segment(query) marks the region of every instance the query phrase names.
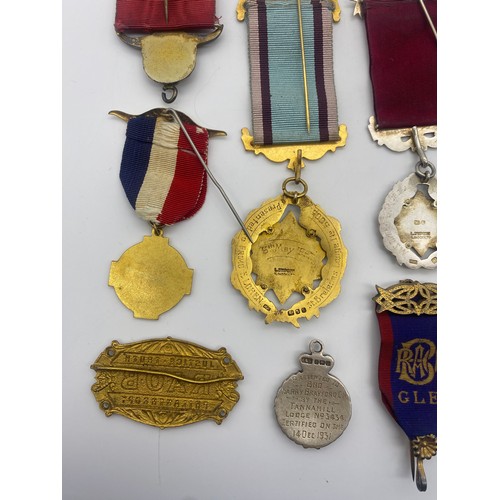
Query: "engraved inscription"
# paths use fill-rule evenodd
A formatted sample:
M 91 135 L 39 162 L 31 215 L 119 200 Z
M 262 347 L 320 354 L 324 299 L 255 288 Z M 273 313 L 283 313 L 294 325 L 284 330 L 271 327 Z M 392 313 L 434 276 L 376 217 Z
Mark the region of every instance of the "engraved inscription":
M 425 196 L 419 189 L 412 198 L 405 201 L 400 212 L 394 221 L 401 242 L 408 248 L 413 249 L 421 258 L 430 249 L 436 248 L 437 242 L 437 235 L 436 231 L 437 221 L 437 214 L 434 200 Z M 429 227 L 422 228 L 425 225 Z
M 139 422 L 163 428 L 184 425 L 211 418 L 220 424 L 240 398 L 236 391 L 237 381 L 243 377 L 238 367 L 224 348 L 214 351 L 189 343 L 168 338 L 163 340 L 153 340 L 129 344 L 120 344 L 115 341 L 102 352 L 92 367 L 96 372 L 96 382 L 91 388 L 101 408 L 108 416 L 117 413 Z
M 241 230 L 232 240 L 232 258 L 233 266 L 231 281 L 233 285 L 248 301 L 249 307 L 265 314 L 266 324 L 275 321 L 288 322 L 299 328 L 299 319 L 303 318 L 310 319 L 314 316 L 319 316 L 319 308 L 326 305 L 337 297 L 340 292 L 340 282 L 346 265 L 347 253 L 340 236 L 340 223 L 335 219 L 327 215 L 305 195 L 294 204 L 289 197 L 281 196 L 263 203 L 260 207 L 249 214 L 244 223 L 255 243 L 251 243 Z M 288 308 L 282 308 L 279 304 L 284 304 L 293 293 L 303 294 L 303 299 Z M 284 217 L 286 209 L 291 205 L 295 205 L 300 212 L 300 217 L 297 222 L 292 211 Z M 265 295 L 269 290 L 273 291 L 279 305 Z
M 278 394 L 277 412 L 278 422 L 287 436 L 294 440 L 299 440 L 304 446 L 317 448 L 327 445 L 339 437 L 348 425 L 351 412 L 347 394 L 341 382 L 333 376 L 319 374 L 300 373 L 293 376 L 284 383 Z
M 293 292 L 302 292 L 303 288 L 311 289 L 314 280 L 320 279 L 325 254 L 317 239 L 307 235 L 306 230 L 299 225 L 293 213 L 289 211 L 285 218 L 263 232 L 252 246 L 252 251 L 251 255 L 253 267 L 253 271 L 257 276 L 256 284 L 273 290 L 282 305 Z
M 405 179 L 397 183 L 387 196 L 379 216 L 379 226 L 385 247 L 395 255 L 399 264 L 412 268 L 419 268 L 434 269 L 437 265 L 437 181 L 435 177 L 431 178 L 427 183 L 422 184 L 420 179 L 416 174 L 412 174 Z

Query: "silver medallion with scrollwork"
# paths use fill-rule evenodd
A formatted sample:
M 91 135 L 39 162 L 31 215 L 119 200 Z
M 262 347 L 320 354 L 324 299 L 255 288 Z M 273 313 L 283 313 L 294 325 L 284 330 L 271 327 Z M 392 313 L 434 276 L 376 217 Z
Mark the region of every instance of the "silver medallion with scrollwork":
M 434 269 L 437 265 L 437 184 L 435 176 L 423 183 L 418 175 L 412 174 L 405 179 L 397 183 L 386 197 L 383 207 L 379 215 L 379 226 L 384 245 L 396 258 L 399 264 L 412 268 L 419 268 Z

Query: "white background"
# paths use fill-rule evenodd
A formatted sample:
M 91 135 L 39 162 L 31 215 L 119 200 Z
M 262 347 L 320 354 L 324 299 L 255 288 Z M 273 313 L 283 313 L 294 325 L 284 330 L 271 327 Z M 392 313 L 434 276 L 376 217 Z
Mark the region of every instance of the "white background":
M 343 1 L 343 20 L 334 29 L 335 72 L 340 122 L 348 126 L 347 146 L 308 165 L 303 173 L 313 200 L 342 222 L 342 236 L 349 253 L 340 297 L 299 329 L 286 324 L 265 325 L 261 315 L 248 309 L 246 301 L 230 284 L 232 236 L 240 229 L 215 187 L 210 184 L 205 205 L 195 217 L 165 231 L 171 243 L 195 270 L 192 293 L 157 321 L 136 320 L 107 284 L 110 263 L 150 231 L 148 224 L 137 218 L 127 201 L 118 177 L 126 124 L 106 113 L 113 108 L 136 114 L 162 105 L 161 88 L 143 73 L 140 52 L 122 43 L 113 32 L 114 2 L 66 2 L 64 33 L 64 251 L 64 335 L 63 490 L 65 500 L 129 500 L 138 499 L 227 500 L 323 498 L 392 500 L 422 498 L 410 478 L 408 441 L 381 403 L 377 382 L 379 335 L 374 309 L 375 283 L 386 287 L 404 278 L 435 282 L 436 271 L 402 269 L 383 247 L 376 223 L 381 204 L 394 183 L 410 174 L 417 157 L 410 152 L 395 154 L 372 143 L 366 125 L 372 110 L 365 32 L 361 19 L 352 17 L 352 4 Z M 115 415 L 107 419 L 89 391 L 95 375 L 89 366 L 111 341 L 129 342 L 170 336 L 216 349 L 225 345 L 246 377 L 239 385 L 240 400 L 221 427 L 210 421 L 181 428 L 160 430 Z M 248 77 L 247 26 L 234 18 L 235 2 L 220 2 L 217 11 L 225 27 L 221 38 L 198 51 L 197 67 L 189 79 L 181 83 L 175 106 L 203 126 L 227 131 L 228 137 L 211 140 L 208 162 L 242 217 L 266 199 L 279 195 L 282 181 L 291 174 L 285 167 L 243 151 L 239 129 L 251 126 Z M 334 374 L 344 382 L 352 398 L 353 415 L 349 427 L 338 441 L 322 450 L 306 450 L 286 438 L 276 423 L 273 410 L 274 395 L 284 379 L 299 369 L 297 358 L 316 337 L 336 360 Z M 425 463 L 429 484 L 428 499 L 436 496 L 436 459 Z
M 230 286 L 230 241 L 239 227 L 214 186 L 210 186 L 205 205 L 195 217 L 168 230 L 169 239 L 195 271 L 192 293 L 157 321 L 135 320 L 107 284 L 109 263 L 149 232 L 148 225 L 136 217 L 124 196 L 118 177 L 126 124 L 106 114 L 113 108 L 136 114 L 161 105 L 160 88 L 143 73 L 139 52 L 121 43 L 113 32 L 114 2 L 66 0 L 64 7 L 63 56 L 63 250 L 63 499 L 68 500 L 197 499 L 237 500 L 311 497 L 342 500 L 423 498 L 411 481 L 407 440 L 381 403 L 376 380 L 379 337 L 372 299 L 376 284 L 385 286 L 406 278 L 435 282 L 435 271 L 401 269 L 382 245 L 375 220 L 385 197 L 395 182 L 409 175 L 416 158 L 410 153 L 393 153 L 372 143 L 366 126 L 372 107 L 365 34 L 362 21 L 351 17 L 352 3 L 342 0 L 343 19 L 334 32 L 335 71 L 340 123 L 346 123 L 349 133 L 347 146 L 317 162 L 310 162 L 304 172 L 313 200 L 342 222 L 342 236 L 350 254 L 340 297 L 298 330 L 283 324 L 264 325 L 262 316 L 248 309 L 244 298 Z M 225 345 L 246 377 L 239 385 L 240 401 L 221 426 L 208 422 L 162 431 L 118 416 L 104 417 L 90 390 L 95 375 L 89 366 L 112 339 L 127 342 L 169 336 L 177 337 L 215 349 Z M 199 50 L 197 67 L 191 78 L 181 83 L 175 107 L 205 127 L 227 130 L 228 137 L 212 140 L 209 164 L 242 216 L 265 200 L 278 194 L 287 169 L 244 151 L 239 137 L 242 126 L 251 127 L 249 98 L 246 26 L 235 21 L 235 1 L 220 2 L 217 10 L 226 29 L 219 40 Z M 343 437 L 322 450 L 306 450 L 284 437 L 274 419 L 273 398 L 282 381 L 298 369 L 297 358 L 316 337 L 336 360 L 334 372 L 346 385 L 352 397 L 353 417 Z M 424 498 L 436 498 L 436 459 L 425 463 L 430 488 Z

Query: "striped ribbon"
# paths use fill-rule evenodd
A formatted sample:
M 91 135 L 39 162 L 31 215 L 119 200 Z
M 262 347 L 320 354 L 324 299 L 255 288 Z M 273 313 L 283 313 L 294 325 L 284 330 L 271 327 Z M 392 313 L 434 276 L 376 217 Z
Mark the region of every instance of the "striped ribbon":
M 332 22 L 332 4 L 330 0 L 303 0 L 301 4 L 311 128 L 309 133 L 306 124 L 304 83 L 297 0 L 247 0 L 249 31 L 249 45 L 253 130 L 255 144 L 272 144 L 339 140 L 337 109 L 333 70 Z
M 177 123 L 170 122 L 164 117 L 139 116 L 130 119 L 127 126 L 126 139 L 121 163 L 120 178 L 127 197 L 139 217 L 150 222 L 165 225 L 171 225 L 193 216 L 201 207 L 205 200 L 207 185 L 207 174 Z M 208 144 L 208 130 L 183 122 L 188 133 L 206 163 L 207 162 Z
M 212 29 L 217 22 L 215 14 L 215 0 L 168 0 L 168 22 L 166 21 L 164 0 L 117 0 L 116 5 L 115 30 L 120 33 L 125 31 L 136 32 L 144 32 L 148 33 L 173 29 Z

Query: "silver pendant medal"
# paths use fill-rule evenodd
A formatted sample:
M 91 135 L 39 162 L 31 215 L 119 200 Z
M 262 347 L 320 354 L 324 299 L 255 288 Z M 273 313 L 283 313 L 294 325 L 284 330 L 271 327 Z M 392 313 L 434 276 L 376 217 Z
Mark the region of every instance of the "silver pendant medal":
M 310 353 L 304 353 L 298 359 L 303 370 L 292 375 L 285 380 L 277 392 L 274 405 L 276 417 L 279 425 L 288 438 L 305 448 L 321 448 L 330 444 L 340 437 L 348 425 L 351 417 L 352 410 L 350 397 L 343 383 L 336 377 L 330 374 L 334 364 L 334 360 L 331 356 L 323 354 L 323 344 L 318 340 L 312 340 L 309 346 Z
M 382 236 L 384 245 L 397 259 L 398 264 L 414 269 L 420 268 L 433 269 L 437 267 L 437 191 L 436 168 L 427 158 L 423 149 L 428 146 L 435 147 L 435 141 L 430 141 L 422 145 L 419 135 L 425 138 L 423 131 L 413 127 L 410 132 L 411 140 L 406 143 L 405 148 L 410 148 L 418 154 L 419 160 L 415 166 L 415 172 L 396 184 L 386 197 L 378 219 L 380 232 Z M 383 144 L 395 151 L 402 150 L 397 142 L 393 143 L 389 141 Z

